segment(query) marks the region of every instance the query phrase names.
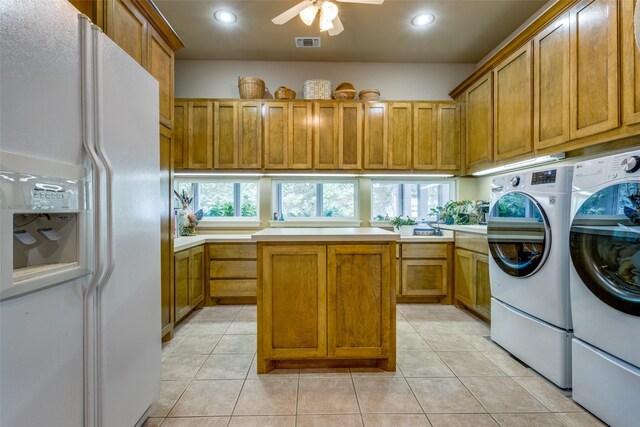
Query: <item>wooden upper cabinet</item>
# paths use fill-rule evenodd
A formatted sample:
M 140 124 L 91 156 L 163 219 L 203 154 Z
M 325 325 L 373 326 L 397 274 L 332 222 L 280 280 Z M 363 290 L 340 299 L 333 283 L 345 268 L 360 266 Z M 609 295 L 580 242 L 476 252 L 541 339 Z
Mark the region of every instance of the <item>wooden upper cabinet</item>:
M 264 166 L 268 169 L 286 169 L 289 165 L 289 156 L 290 134 L 289 127 L 290 123 L 289 118 L 289 104 L 284 102 L 265 102 L 264 130 Z
M 208 101 L 194 101 L 188 103 L 188 119 L 189 123 L 188 128 L 187 163 L 187 168 L 192 169 L 209 169 L 213 167 L 212 156 L 213 141 L 212 134 L 212 102 Z
M 479 165 L 490 164 L 493 160 L 493 124 L 492 119 L 493 113 L 492 109 L 493 104 L 492 77 L 492 73 L 488 73 L 477 81 L 466 91 L 465 104 L 466 109 L 465 144 L 466 151 L 465 162 L 467 168 L 472 168 Z
M 257 169 L 262 167 L 262 102 L 242 101 L 238 105 L 238 168 L 243 169 Z
M 147 22 L 141 13 L 131 0 L 112 0 L 106 2 L 106 32 L 109 37 L 138 63 L 146 67 L 147 55 L 147 47 L 146 38 Z
M 292 169 L 311 169 L 313 154 L 312 148 L 313 140 L 313 104 L 310 102 L 289 102 L 289 124 L 288 167 Z
M 437 151 L 436 135 L 437 129 L 437 108 L 435 104 L 429 103 L 415 103 L 413 106 L 413 169 L 428 170 L 436 169 L 438 152 Z
M 147 52 L 148 56 L 147 63 L 147 68 L 151 75 L 155 77 L 159 84 L 159 103 L 160 123 L 170 128 L 173 128 L 174 114 L 174 50 L 164 41 L 162 37 L 153 27 L 149 26 Z
M 173 141 L 173 165 L 175 169 L 183 169 L 188 167 L 188 153 L 187 155 L 189 132 L 188 105 L 188 101 L 175 101 L 174 106 L 174 118 Z
M 363 108 L 362 103 L 356 102 L 339 102 L 339 116 L 338 120 L 339 126 L 338 149 L 338 167 L 341 169 L 361 169 L 362 165 L 363 127 Z
M 438 104 L 436 111 L 436 147 L 437 153 L 436 157 L 437 163 L 436 169 L 445 170 L 458 171 L 460 168 L 461 152 L 460 147 L 460 120 L 459 115 L 460 109 L 453 103 L 448 104 Z M 414 156 L 414 168 L 417 168 L 415 162 Z
M 387 104 L 379 102 L 377 103 L 364 103 L 364 169 L 386 169 L 388 165 L 387 161 L 388 133 L 388 111 Z
M 238 113 L 237 102 L 231 101 L 216 101 L 214 104 L 213 127 L 214 141 L 213 146 L 214 168 L 238 168 Z
M 617 127 L 619 123 L 618 104 L 618 42 L 617 19 L 617 2 L 613 0 L 583 0 L 570 10 L 570 49 L 571 73 L 570 86 L 571 96 L 570 109 L 571 139 L 579 138 L 602 132 Z
M 387 165 L 388 169 L 410 169 L 412 161 L 412 103 L 393 103 L 388 104 L 388 118 L 389 122 L 388 129 L 389 138 L 387 150 L 388 150 L 388 160 Z
M 338 103 L 330 102 L 314 102 L 314 118 L 315 122 L 314 131 L 314 169 L 337 169 L 339 162 L 338 148 L 339 130 L 339 108 Z
M 494 104 L 494 161 L 508 159 L 529 153 L 533 150 L 532 137 L 532 92 L 533 88 L 531 42 L 527 44 L 515 52 L 493 70 Z
M 622 65 L 622 120 L 625 125 L 629 124 L 640 123 L 640 52 L 635 42 L 633 20 L 636 2 L 628 0 L 620 2 L 621 37 L 622 45 L 621 53 Z
M 534 149 L 540 149 L 555 146 L 570 140 L 570 66 L 569 43 L 569 19 L 568 14 L 564 14 L 534 37 L 533 41 L 534 67 Z

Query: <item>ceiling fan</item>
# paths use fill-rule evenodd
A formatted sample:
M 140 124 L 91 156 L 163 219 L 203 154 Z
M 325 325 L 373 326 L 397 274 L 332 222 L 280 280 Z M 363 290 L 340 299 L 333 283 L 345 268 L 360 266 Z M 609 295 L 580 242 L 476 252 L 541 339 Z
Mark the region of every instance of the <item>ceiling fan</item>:
M 328 31 L 329 36 L 334 36 L 340 34 L 344 29 L 343 25 L 338 16 L 338 8 L 336 4 L 328 0 L 304 0 L 276 17 L 272 19 L 273 24 L 282 25 L 294 18 L 298 14 L 303 22 L 308 26 L 312 24 L 316 16 L 320 11 L 320 32 Z M 338 2 L 371 4 L 378 5 L 382 4 L 385 0 L 337 0 Z

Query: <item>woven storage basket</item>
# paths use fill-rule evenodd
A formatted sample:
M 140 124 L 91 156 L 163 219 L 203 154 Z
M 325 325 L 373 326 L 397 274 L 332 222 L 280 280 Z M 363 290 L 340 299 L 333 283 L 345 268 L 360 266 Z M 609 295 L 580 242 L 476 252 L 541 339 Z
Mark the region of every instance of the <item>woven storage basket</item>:
M 318 79 L 314 80 L 309 80 L 305 81 L 304 85 L 303 94 L 304 99 L 331 99 L 332 93 L 332 86 L 331 81 L 327 80 L 321 80 Z
M 380 99 L 380 91 L 375 89 L 366 89 L 359 92 L 359 97 L 361 100 L 370 101 L 375 101 Z
M 284 87 L 280 87 L 275 91 L 274 96 L 275 94 L 275 99 L 295 99 L 296 93 L 296 92 L 288 88 Z
M 258 78 L 254 77 L 238 77 L 238 86 L 239 90 L 240 98 L 245 99 L 260 99 L 264 98 L 265 92 L 265 85 L 264 81 Z
M 334 93 L 334 98 L 337 100 L 351 100 L 355 98 L 356 94 L 356 90 L 353 84 L 347 82 L 343 82 L 338 85 Z

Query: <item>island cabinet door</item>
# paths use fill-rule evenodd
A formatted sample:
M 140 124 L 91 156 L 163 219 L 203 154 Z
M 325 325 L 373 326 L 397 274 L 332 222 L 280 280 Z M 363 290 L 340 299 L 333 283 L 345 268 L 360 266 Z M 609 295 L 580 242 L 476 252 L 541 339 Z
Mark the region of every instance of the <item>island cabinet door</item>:
M 190 300 L 189 296 L 190 288 L 191 265 L 189 255 L 189 251 L 186 250 L 175 254 L 174 259 L 174 264 L 175 308 L 175 321 L 178 322 L 191 311 Z
M 262 248 L 262 305 L 262 347 L 265 357 L 275 359 L 312 358 L 326 356 L 327 349 L 326 338 L 326 245 L 292 245 L 290 246 L 266 246 Z
M 389 245 L 372 245 L 329 245 L 327 258 L 328 284 L 328 356 L 333 357 L 343 357 L 366 358 L 386 357 L 390 347 L 391 331 L 391 317 L 390 310 L 392 286 L 391 265 L 393 254 L 391 254 Z

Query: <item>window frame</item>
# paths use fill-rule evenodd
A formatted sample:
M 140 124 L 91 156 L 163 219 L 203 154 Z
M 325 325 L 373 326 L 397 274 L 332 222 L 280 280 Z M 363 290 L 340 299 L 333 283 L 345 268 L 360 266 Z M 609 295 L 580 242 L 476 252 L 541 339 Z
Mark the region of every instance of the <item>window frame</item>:
M 439 194 L 438 206 L 443 206 L 448 200 L 457 200 L 457 189 L 455 180 L 443 179 L 416 179 L 404 180 L 396 178 L 381 178 L 371 179 L 370 192 L 370 216 L 372 224 L 388 224 L 389 221 L 375 219 L 376 215 L 373 211 L 374 205 L 374 185 L 378 183 L 391 184 L 400 184 L 400 195 L 398 205 L 400 208 L 400 216 L 405 217 L 411 210 L 411 198 L 405 199 L 404 194 L 408 192 L 406 186 L 419 184 L 428 184 L 445 185 L 449 186 L 449 196 Z M 422 218 L 418 217 L 413 219 L 420 220 L 431 220 L 436 219 L 431 215 L 426 215 Z M 418 186 L 418 212 L 421 211 L 420 204 L 420 198 L 421 192 Z M 426 208 L 426 194 L 424 197 L 425 212 L 429 212 Z

